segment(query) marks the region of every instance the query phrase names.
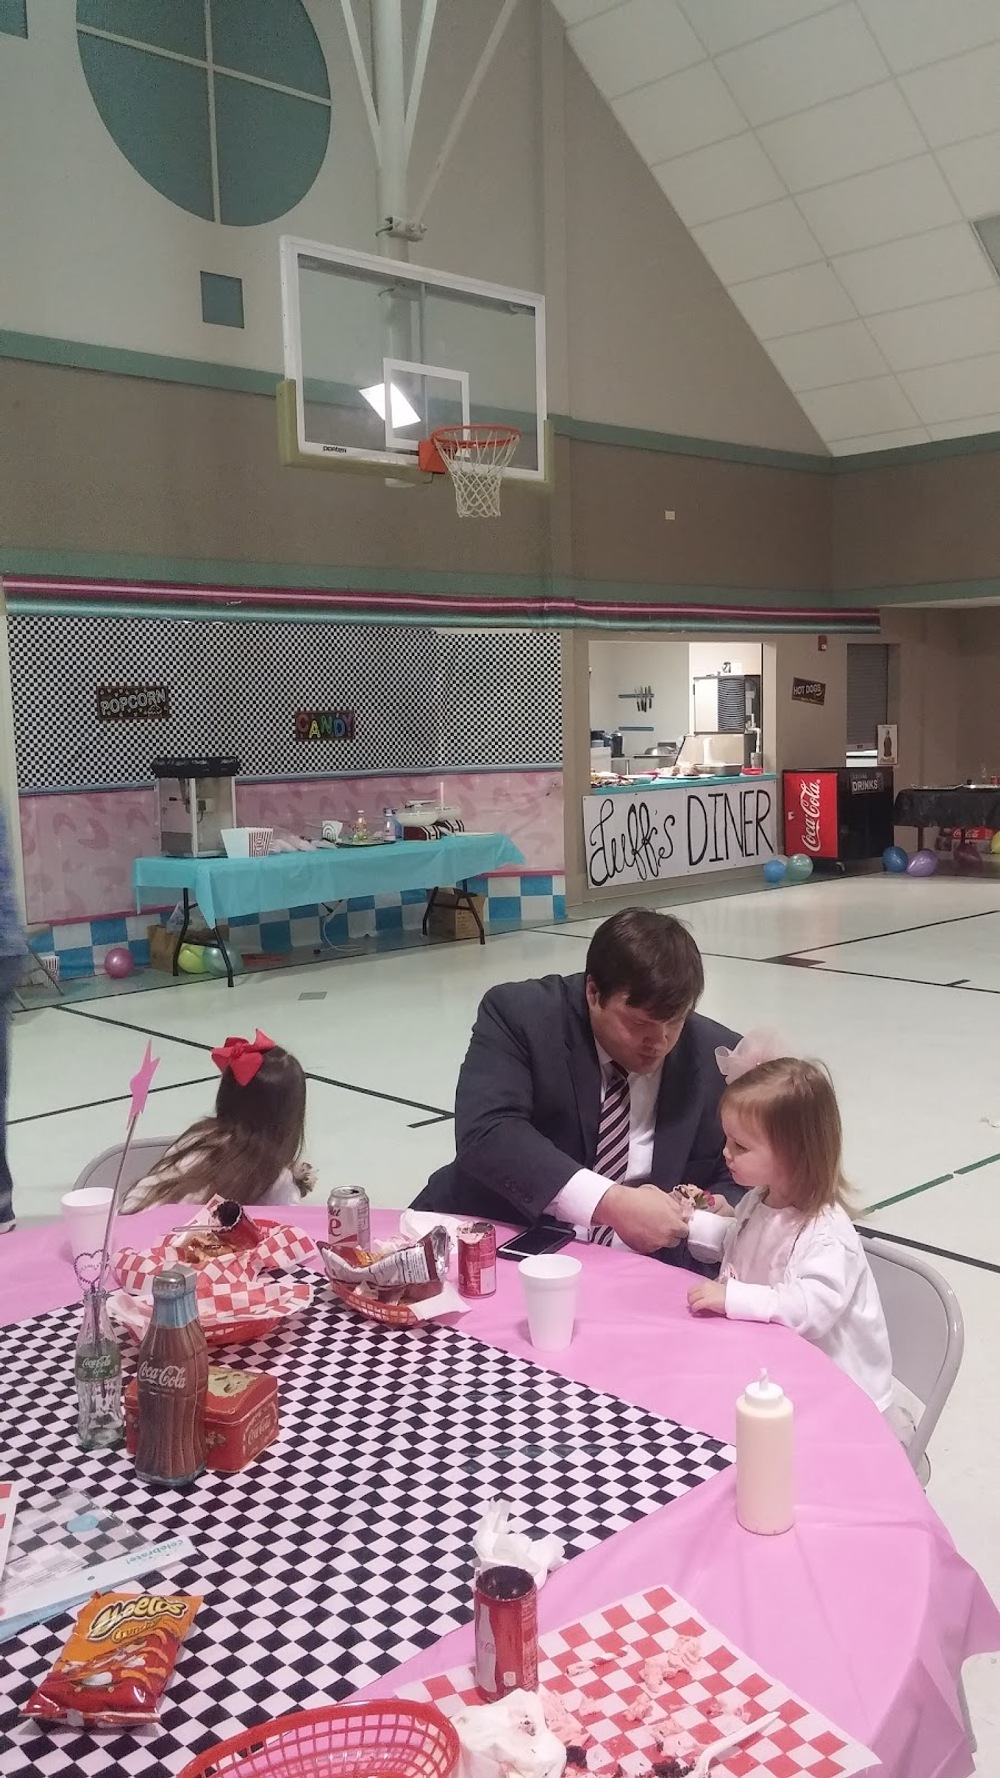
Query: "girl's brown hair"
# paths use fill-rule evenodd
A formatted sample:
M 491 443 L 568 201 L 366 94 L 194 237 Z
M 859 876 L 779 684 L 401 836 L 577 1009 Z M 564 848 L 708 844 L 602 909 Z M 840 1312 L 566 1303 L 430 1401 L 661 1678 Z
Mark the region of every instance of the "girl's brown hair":
M 240 1085 L 229 1066 L 223 1071 L 217 1094 L 215 1115 L 193 1125 L 153 1167 L 141 1196 L 127 1205 L 131 1212 L 159 1203 L 219 1196 L 248 1204 L 263 1202 L 281 1173 L 299 1158 L 304 1138 L 306 1079 L 298 1061 L 277 1044 L 264 1052 L 259 1069 L 247 1085 Z
M 785 1169 L 796 1208 L 809 1217 L 826 1207 L 838 1203 L 850 1211 L 850 1191 L 842 1171 L 842 1123 L 830 1074 L 822 1064 L 795 1058 L 781 1058 L 759 1064 L 726 1087 L 719 1110 L 731 1109 L 762 1135 Z

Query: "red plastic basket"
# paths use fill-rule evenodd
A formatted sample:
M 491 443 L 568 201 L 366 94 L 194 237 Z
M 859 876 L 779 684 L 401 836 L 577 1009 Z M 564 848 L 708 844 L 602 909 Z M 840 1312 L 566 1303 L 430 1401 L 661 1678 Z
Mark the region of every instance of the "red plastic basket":
M 352 1286 L 329 1278 L 331 1292 L 343 1303 L 358 1314 L 384 1325 L 395 1327 L 414 1327 L 418 1325 L 418 1319 L 409 1304 L 383 1302 L 378 1299 L 357 1294 Z
M 450 1722 L 431 1705 L 386 1700 L 357 1705 L 334 1706 L 292 1714 L 243 1732 L 209 1749 L 184 1767 L 178 1778 L 208 1778 L 217 1774 L 238 1774 L 238 1778 L 365 1778 L 451 1778 L 459 1762 L 459 1739 Z

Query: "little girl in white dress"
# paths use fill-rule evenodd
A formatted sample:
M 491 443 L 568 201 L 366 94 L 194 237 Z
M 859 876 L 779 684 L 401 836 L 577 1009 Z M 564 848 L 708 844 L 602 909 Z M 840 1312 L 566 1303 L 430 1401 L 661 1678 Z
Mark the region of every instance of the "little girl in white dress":
M 767 1041 L 753 1034 L 732 1051 L 718 1051 L 719 1065 L 728 1082 L 720 1104 L 728 1170 L 747 1195 L 735 1211 L 725 1206 L 722 1212 L 694 1209 L 688 1228 L 688 1246 L 697 1259 L 722 1261 L 718 1281 L 701 1280 L 688 1294 L 691 1310 L 745 1320 L 782 1322 L 819 1347 L 886 1412 L 892 1408 L 894 1392 L 889 1338 L 877 1288 L 858 1233 L 846 1208 L 848 1194 L 841 1167 L 842 1123 L 832 1083 L 821 1065 L 789 1057 L 758 1061 Z

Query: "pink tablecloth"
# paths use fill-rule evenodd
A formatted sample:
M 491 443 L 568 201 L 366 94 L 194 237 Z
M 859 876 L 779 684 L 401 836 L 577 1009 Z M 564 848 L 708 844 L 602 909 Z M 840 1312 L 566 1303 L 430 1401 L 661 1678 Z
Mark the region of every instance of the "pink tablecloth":
M 578 1558 L 551 1578 L 539 1601 L 543 1631 L 661 1580 L 682 1595 L 764 1666 L 877 1753 L 889 1778 L 966 1778 L 974 1769 L 956 1692 L 963 1659 L 1000 1647 L 1000 1614 L 927 1502 L 899 1446 L 868 1399 L 815 1349 L 783 1328 L 691 1318 L 686 1306 L 687 1274 L 626 1253 L 581 1247 L 584 1270 L 577 1336 L 567 1353 L 545 1358 L 549 1367 L 723 1438 L 733 1436 L 733 1401 L 763 1363 L 783 1383 L 796 1405 L 798 1511 L 794 1531 L 774 1540 L 747 1535 L 735 1523 L 731 1470 Z M 71 1301 L 77 1290 L 57 1223 L 0 1239 L 0 1317 L 5 1323 Z M 498 1294 L 473 1308 L 460 1325 L 493 1344 L 531 1359 L 515 1265 L 501 1263 Z M 398 1684 L 469 1660 L 471 1630 L 451 1634 L 374 1689 L 390 1694 Z M 192 1213 L 173 1205 L 128 1220 L 129 1245 L 145 1244 Z M 326 1215 L 320 1207 L 268 1211 L 319 1234 Z M 396 1220 L 381 1212 L 375 1226 L 385 1235 Z

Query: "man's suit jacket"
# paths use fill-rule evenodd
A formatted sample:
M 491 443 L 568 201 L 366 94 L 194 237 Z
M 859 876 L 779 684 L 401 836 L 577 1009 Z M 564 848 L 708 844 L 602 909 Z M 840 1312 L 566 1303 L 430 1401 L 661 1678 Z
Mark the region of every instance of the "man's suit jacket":
M 601 1103 L 600 1068 L 585 996 L 585 976 L 555 976 L 497 986 L 483 998 L 456 1090 L 456 1161 L 434 1173 L 413 1207 L 525 1223 L 536 1220 L 580 1167 L 594 1168 Z M 741 1195 L 725 1167 L 718 1104 L 724 1085 L 713 1054 L 717 1046 L 732 1047 L 739 1040 L 736 1033 L 700 1015 L 690 1015 L 678 1044 L 664 1062 L 657 1105 L 651 1182 L 667 1191 L 684 1182 L 718 1190 L 737 1201 Z

